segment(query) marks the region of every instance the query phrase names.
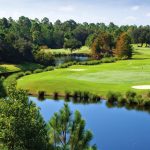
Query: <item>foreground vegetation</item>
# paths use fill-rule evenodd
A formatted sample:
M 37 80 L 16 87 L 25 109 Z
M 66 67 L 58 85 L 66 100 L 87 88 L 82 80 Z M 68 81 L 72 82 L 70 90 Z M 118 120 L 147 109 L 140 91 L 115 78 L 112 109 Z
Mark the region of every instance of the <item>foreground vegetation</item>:
M 8 90 L 8 97 L 4 99 L 0 99 L 0 149 L 11 150 L 47 150 L 68 149 L 77 150 L 75 149 L 81 150 L 85 149 L 96 150 L 96 146 L 90 146 L 90 142 L 93 136 L 89 130 L 85 130 L 85 122 L 82 118 L 80 113 L 77 110 L 73 116 L 67 104 L 66 103 L 59 113 L 55 113 L 48 123 L 45 122 L 39 112 L 39 110 L 33 102 L 29 100 L 28 96 L 26 91 L 20 90 L 16 90 L 14 83 Z

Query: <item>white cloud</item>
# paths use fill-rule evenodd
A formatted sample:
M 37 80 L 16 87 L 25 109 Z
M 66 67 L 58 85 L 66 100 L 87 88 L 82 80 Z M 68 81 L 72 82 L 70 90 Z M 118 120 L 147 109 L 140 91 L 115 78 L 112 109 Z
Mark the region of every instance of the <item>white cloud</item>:
M 135 23 L 136 20 L 137 22 L 137 18 L 133 16 L 129 16 L 124 19 L 124 23 Z
M 150 17 L 150 12 L 145 15 L 148 17 Z
M 131 6 L 131 10 L 136 11 L 140 9 L 140 6 L 136 5 L 132 7 Z
M 74 7 L 70 5 L 66 6 L 63 6 L 59 7 L 59 11 L 66 12 L 73 12 L 74 11 Z

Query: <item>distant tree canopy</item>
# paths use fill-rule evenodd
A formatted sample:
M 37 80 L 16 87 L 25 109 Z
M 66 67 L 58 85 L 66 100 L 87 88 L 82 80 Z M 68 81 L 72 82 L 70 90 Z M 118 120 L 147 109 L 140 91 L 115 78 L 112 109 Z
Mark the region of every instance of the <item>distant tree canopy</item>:
M 70 51 L 77 49 L 79 49 L 82 45 L 83 44 L 79 41 L 75 39 L 68 39 L 64 44 L 64 48 L 68 48 L 72 50 Z
M 114 43 L 112 35 L 106 32 L 101 32 L 101 34 L 100 32 L 94 40 L 93 38 L 93 43 L 91 45 L 92 52 L 92 56 L 96 59 L 99 59 L 105 55 L 107 55 L 111 54 L 112 50 L 113 46 L 114 48 Z
M 133 41 L 133 43 L 140 44 L 142 44 L 140 46 L 142 47 L 145 42 L 147 48 L 147 46 L 150 46 L 150 26 L 140 26 L 140 27 L 135 29 L 131 32 L 131 36 Z
M 43 46 L 47 46 L 49 48 L 55 48 L 59 49 L 64 47 L 72 49 L 75 49 L 81 46 L 86 45 L 91 47 L 97 37 L 100 33 L 104 33 L 99 37 L 100 47 L 102 49 L 112 49 L 116 43 L 118 38 L 122 33 L 127 32 L 131 39 L 132 43 L 140 44 L 141 47 L 145 42 L 148 47 L 150 44 L 150 26 L 142 26 L 138 27 L 134 25 L 128 26 L 129 25 L 123 26 L 118 26 L 111 22 L 108 26 L 103 23 L 99 23 L 95 24 L 86 22 L 82 24 L 81 23 L 77 23 L 73 20 L 69 20 L 64 22 L 57 20 L 54 24 L 50 22 L 48 18 L 44 17 L 41 21 L 37 19 L 33 20 L 23 16 L 22 16 L 16 21 L 11 18 L 8 19 L 4 18 L 0 19 L 0 61 L 11 62 L 34 61 L 35 52 L 39 50 L 39 47 Z

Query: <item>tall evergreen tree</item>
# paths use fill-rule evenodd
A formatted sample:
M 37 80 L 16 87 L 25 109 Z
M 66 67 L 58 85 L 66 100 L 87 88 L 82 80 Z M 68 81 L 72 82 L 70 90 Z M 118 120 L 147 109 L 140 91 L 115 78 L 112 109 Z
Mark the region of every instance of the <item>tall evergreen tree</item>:
M 87 130 L 85 130 L 85 122 L 82 118 L 80 113 L 77 110 L 73 116 L 67 104 L 64 104 L 64 106 L 59 112 L 54 114 L 54 115 L 49 122 L 50 131 L 49 132 L 50 137 L 51 141 L 50 141 L 53 145 L 54 149 L 75 150 L 85 150 L 89 149 L 93 150 L 97 149 L 95 145 L 91 147 L 90 144 L 91 139 L 92 141 L 92 137 L 93 137 L 91 132 Z
M 131 40 L 128 34 L 126 33 L 122 33 L 118 39 L 116 44 L 115 55 L 116 57 L 121 58 L 128 59 L 132 57 L 132 51 Z

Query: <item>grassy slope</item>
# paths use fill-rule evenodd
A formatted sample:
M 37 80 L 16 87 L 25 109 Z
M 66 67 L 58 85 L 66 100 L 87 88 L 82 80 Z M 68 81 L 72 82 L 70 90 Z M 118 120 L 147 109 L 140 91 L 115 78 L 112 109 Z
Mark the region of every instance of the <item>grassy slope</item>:
M 0 64 L 0 73 L 9 72 L 23 71 L 30 70 L 34 69 L 32 70 L 42 67 L 41 65 L 32 63 L 24 63 L 19 65 L 13 64 Z
M 133 60 L 119 61 L 115 63 L 98 65 L 96 66 L 73 66 L 69 68 L 65 69 L 61 69 L 55 70 L 51 72 L 46 72 L 28 76 L 22 78 L 18 80 L 18 87 L 30 90 L 30 92 L 35 93 L 39 90 L 43 90 L 47 92 L 47 94 L 49 94 L 55 91 L 57 91 L 63 93 L 66 91 L 71 91 L 78 90 L 89 91 L 93 93 L 96 93 L 103 96 L 109 91 L 119 91 L 123 93 L 127 91 L 128 90 L 132 89 L 131 87 L 135 85 L 141 85 L 150 84 L 150 49 L 144 48 L 139 48 L 135 47 L 135 54 Z M 72 69 L 85 69 L 81 71 L 76 71 Z M 143 92 L 142 90 L 138 90 L 139 92 Z
M 10 72 L 19 71 L 20 70 L 16 65 L 10 64 L 1 64 L 0 67 L 0 73 L 6 72 Z
M 60 54 L 58 53 L 65 54 L 71 54 L 71 51 L 68 49 L 41 49 L 46 52 L 50 52 L 54 54 Z M 90 54 L 90 49 L 88 47 L 84 46 L 80 49 L 75 50 L 72 52 L 78 54 L 82 53 L 86 54 Z

